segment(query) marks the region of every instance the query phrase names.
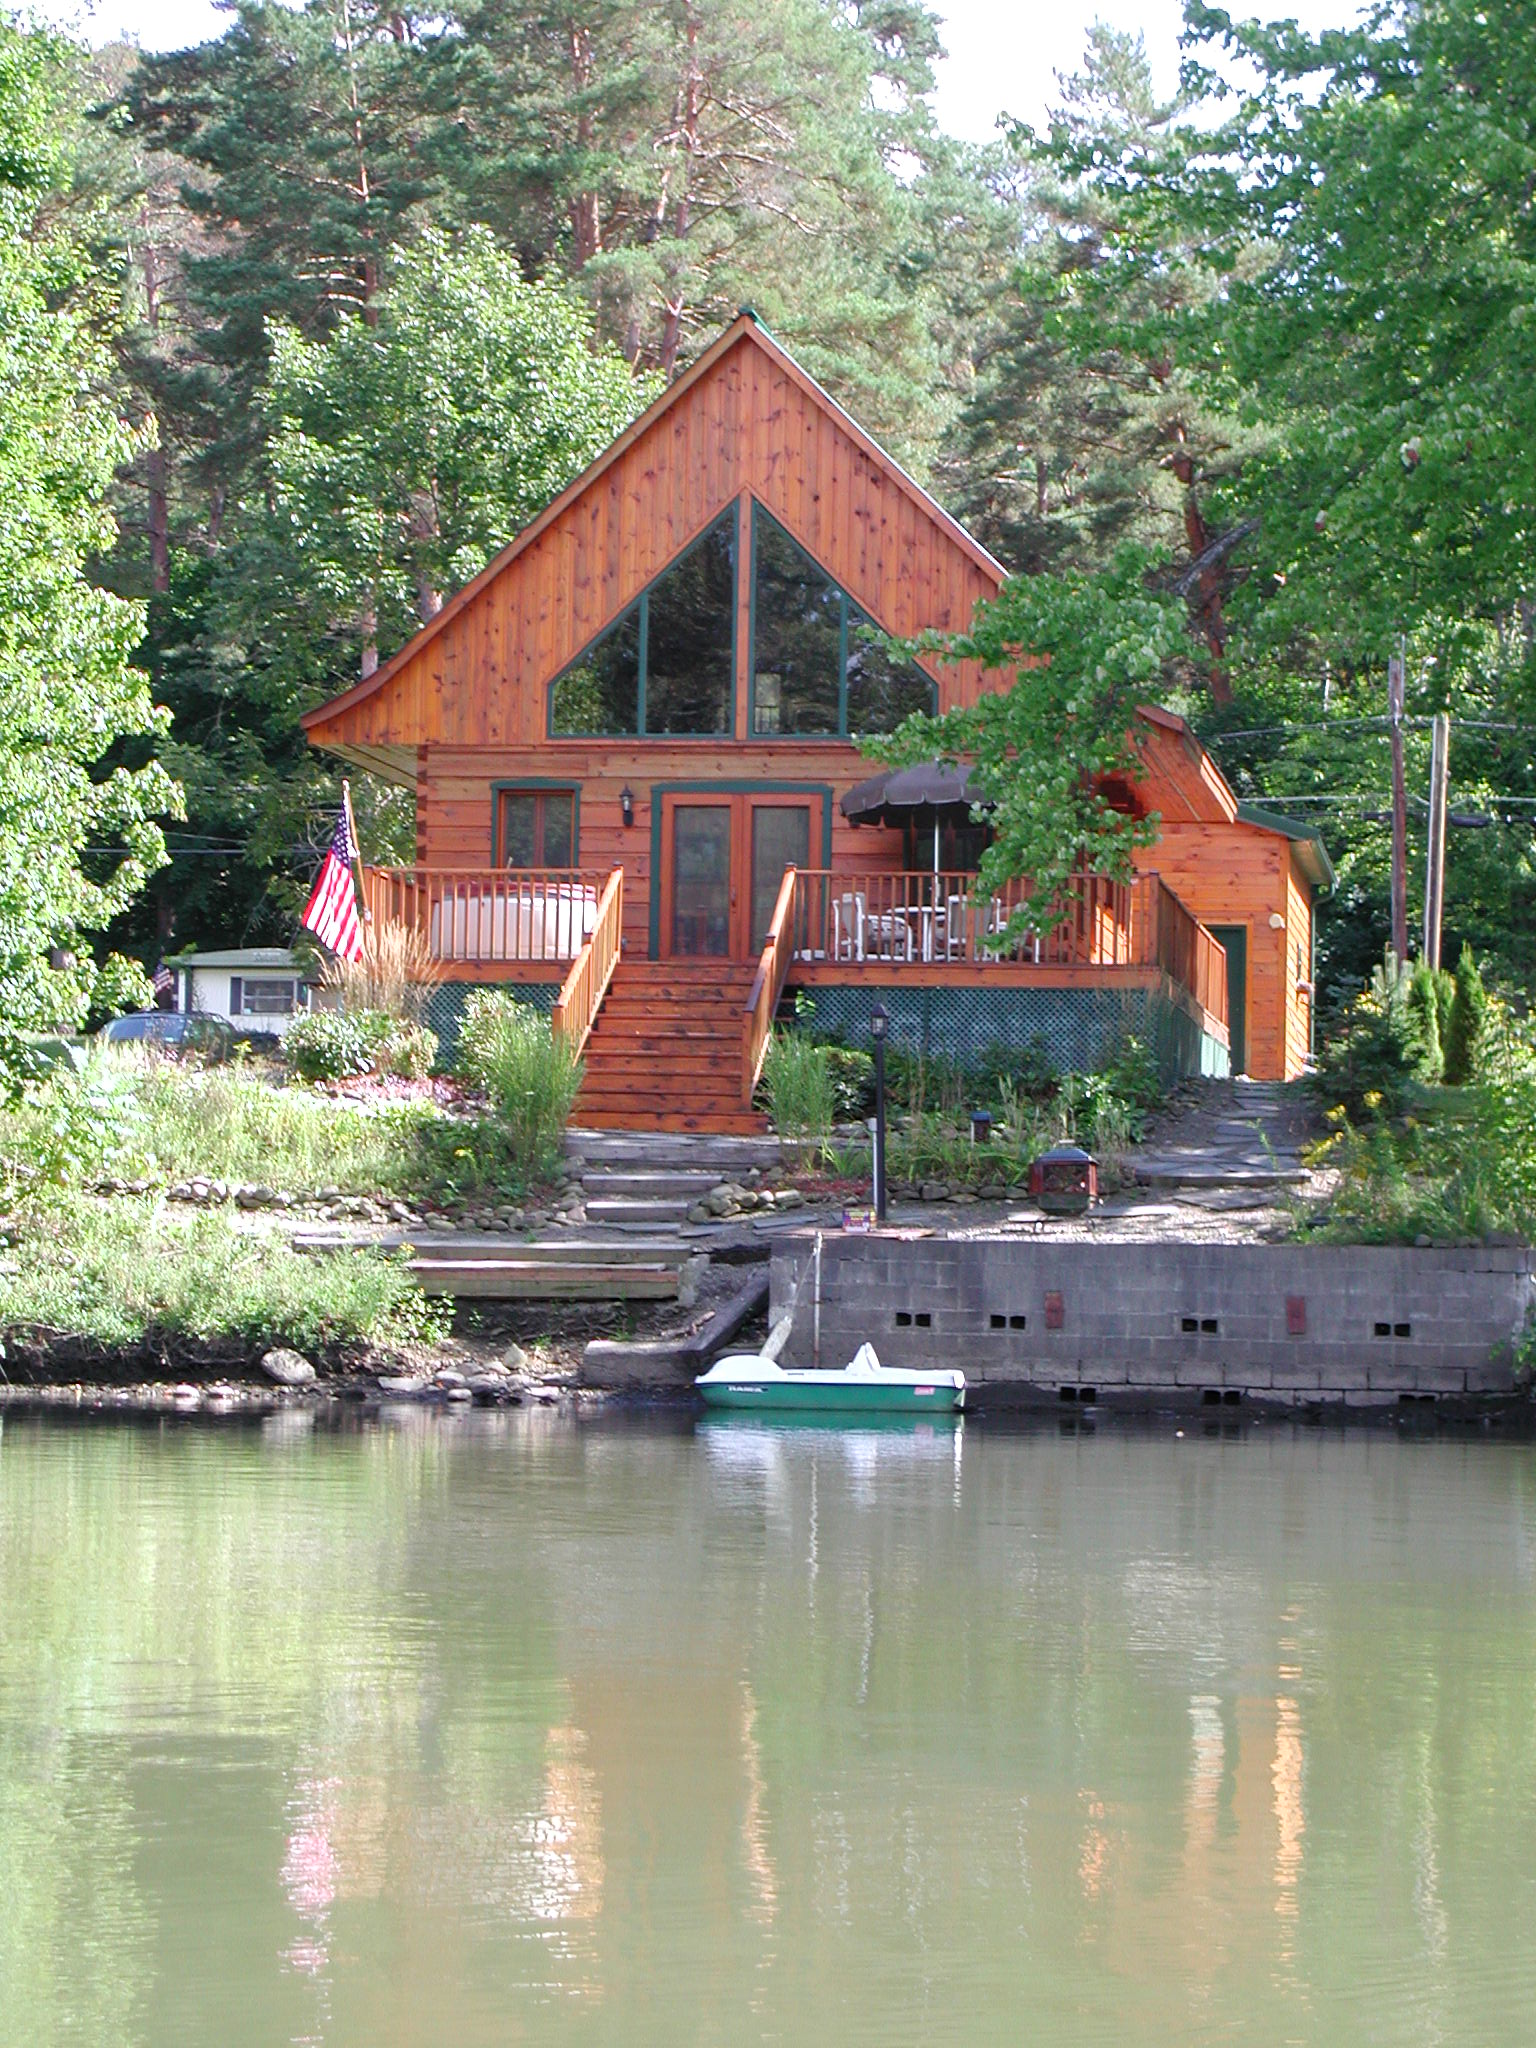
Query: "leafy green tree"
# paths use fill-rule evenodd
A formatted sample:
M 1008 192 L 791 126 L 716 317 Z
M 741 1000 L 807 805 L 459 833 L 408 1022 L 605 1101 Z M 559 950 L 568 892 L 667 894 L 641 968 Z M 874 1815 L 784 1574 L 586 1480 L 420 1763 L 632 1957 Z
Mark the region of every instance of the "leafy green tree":
M 156 816 L 176 811 L 179 793 L 157 762 L 102 771 L 103 758 L 121 741 L 153 739 L 165 726 L 131 657 L 142 632 L 141 608 L 92 586 L 87 562 L 112 544 L 113 524 L 106 504 L 115 469 L 133 445 L 103 390 L 111 372 L 110 352 L 94 337 L 92 292 L 80 247 L 43 223 L 67 172 L 58 148 L 58 97 L 68 69 L 64 48 L 47 37 L 0 23 L 0 637 L 0 1022 L 10 1029 L 77 1024 L 93 999 L 135 993 L 119 962 L 98 970 L 85 942 L 133 900 L 165 855 Z
M 962 377 L 965 346 L 950 320 L 961 237 L 984 249 L 1001 234 L 1002 217 L 965 151 L 937 133 L 928 103 L 939 44 L 936 18 L 920 0 L 767 0 L 748 10 L 722 0 L 466 1 L 457 32 L 432 44 L 441 119 L 427 146 L 454 204 L 516 246 L 526 268 L 576 277 L 599 311 L 602 331 L 632 363 L 674 374 L 745 303 L 750 303 L 832 389 L 907 459 L 922 464 L 953 407 L 951 376 Z
M 275 511 L 266 530 L 281 564 L 288 593 L 309 600 L 317 639 L 352 634 L 364 676 L 376 666 L 380 636 L 393 645 L 439 610 L 444 594 L 470 578 L 633 419 L 658 385 L 635 377 L 617 354 L 594 349 L 591 314 L 559 285 L 527 282 L 485 230 L 472 230 L 457 244 L 431 230 L 409 250 L 398 251 L 374 320 L 346 317 L 328 342 L 308 341 L 291 328 L 275 333 L 264 409 L 271 423 L 270 475 Z M 269 589 L 280 564 L 270 559 L 259 587 Z
M 997 672 L 1017 671 L 1011 685 L 944 713 L 909 716 L 889 739 L 868 745 L 877 757 L 902 766 L 933 758 L 972 763 L 973 782 L 992 805 L 986 815 L 995 836 L 981 858 L 979 889 L 983 895 L 1012 878 L 1030 878 L 1038 899 L 1048 904 L 1079 870 L 1128 877 L 1134 848 L 1156 838 L 1157 814 L 1138 818 L 1107 800 L 1105 785 L 1134 783 L 1144 772 L 1137 744 L 1139 705 L 1157 696 L 1166 666 L 1188 651 L 1184 609 L 1178 600 L 1147 589 L 1148 557 L 1127 545 L 1101 574 L 1044 575 L 1011 579 L 993 601 L 979 605 L 969 631 L 922 641 L 951 660 L 972 659 Z M 1010 923 L 1008 938 L 1016 939 L 1031 920 L 1023 911 Z
M 1536 168 L 1536 108 L 1528 86 L 1536 59 L 1536 4 L 1521 0 L 1490 10 L 1475 0 L 1435 0 L 1372 11 L 1360 27 L 1309 37 L 1287 21 L 1265 27 L 1192 0 L 1187 19 L 1214 60 L 1257 76 L 1251 88 L 1224 87 L 1229 118 L 1212 133 L 1185 133 L 1183 161 L 1163 160 L 1156 209 L 1202 239 L 1227 281 L 1210 338 L 1253 404 L 1284 416 L 1285 432 L 1246 470 L 1232 507 L 1262 521 L 1261 574 L 1248 584 L 1249 627 L 1276 645 L 1303 635 L 1359 660 L 1423 626 L 1531 616 L 1531 527 L 1536 514 L 1536 396 L 1528 331 L 1536 285 L 1536 230 L 1529 199 Z

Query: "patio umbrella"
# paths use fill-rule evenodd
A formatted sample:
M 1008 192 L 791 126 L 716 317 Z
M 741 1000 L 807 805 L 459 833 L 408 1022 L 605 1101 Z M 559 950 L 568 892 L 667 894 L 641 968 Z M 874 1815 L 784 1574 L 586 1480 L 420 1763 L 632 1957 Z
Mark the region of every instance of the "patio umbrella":
M 887 769 L 855 786 L 843 796 L 839 806 L 850 823 L 920 828 L 932 826 L 935 876 L 939 873 L 941 825 L 947 820 L 970 817 L 973 806 L 990 802 L 972 784 L 969 769 L 935 761 L 900 769 Z

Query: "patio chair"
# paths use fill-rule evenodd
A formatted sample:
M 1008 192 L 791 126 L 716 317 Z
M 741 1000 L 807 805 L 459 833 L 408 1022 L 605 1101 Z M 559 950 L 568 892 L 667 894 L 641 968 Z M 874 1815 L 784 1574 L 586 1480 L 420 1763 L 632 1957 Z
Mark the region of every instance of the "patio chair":
M 846 892 L 832 902 L 832 937 L 831 956 L 834 960 L 852 962 L 864 959 L 864 940 L 867 900 L 863 892 Z

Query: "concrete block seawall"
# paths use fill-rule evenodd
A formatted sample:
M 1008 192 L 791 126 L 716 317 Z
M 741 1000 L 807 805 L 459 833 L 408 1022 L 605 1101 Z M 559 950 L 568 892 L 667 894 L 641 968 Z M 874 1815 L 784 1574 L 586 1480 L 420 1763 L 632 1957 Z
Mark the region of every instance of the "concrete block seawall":
M 1107 1244 L 1011 1238 L 940 1239 L 848 1234 L 823 1237 L 819 1318 L 821 1363 L 843 1364 L 868 1340 L 888 1365 L 960 1365 L 981 1402 L 1088 1401 L 1106 1405 L 1148 1403 L 1386 1406 L 1514 1394 L 1514 1350 L 1536 1299 L 1536 1254 L 1524 1249 L 1414 1249 L 1287 1245 Z M 811 1266 L 814 1238 L 805 1232 L 775 1249 L 771 1271 L 771 1316 L 783 1316 L 801 1283 L 787 1359 L 810 1364 L 817 1316 Z

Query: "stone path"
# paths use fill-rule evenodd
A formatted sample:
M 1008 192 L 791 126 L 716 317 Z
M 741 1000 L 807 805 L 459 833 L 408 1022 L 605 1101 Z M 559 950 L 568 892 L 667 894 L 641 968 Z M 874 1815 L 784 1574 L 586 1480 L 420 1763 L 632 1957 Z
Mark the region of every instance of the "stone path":
M 1300 1160 L 1300 1148 L 1312 1132 L 1315 1110 L 1304 1084 L 1261 1083 L 1241 1079 L 1225 1084 L 1207 1084 L 1194 1104 L 1183 1104 L 1129 1161 L 1137 1183 L 1207 1207 L 1234 1209 L 1272 1200 L 1287 1187 L 1304 1187 L 1309 1177 Z

